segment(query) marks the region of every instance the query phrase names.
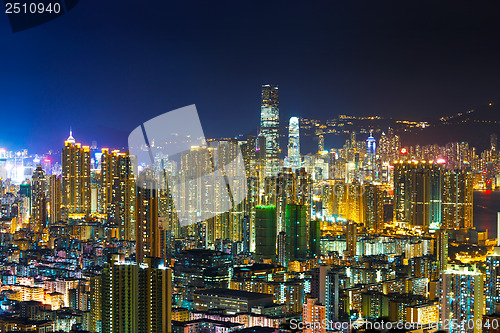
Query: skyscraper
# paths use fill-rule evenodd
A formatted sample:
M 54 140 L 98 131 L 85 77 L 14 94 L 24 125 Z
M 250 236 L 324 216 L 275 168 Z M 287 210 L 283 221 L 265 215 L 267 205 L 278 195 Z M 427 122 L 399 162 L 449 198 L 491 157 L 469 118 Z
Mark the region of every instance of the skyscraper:
M 289 123 L 289 131 L 288 154 L 288 165 L 293 171 L 301 167 L 300 146 L 300 134 L 299 119 L 296 117 L 291 117 Z
M 32 180 L 32 202 L 31 225 L 31 229 L 36 233 L 42 233 L 46 227 L 47 217 L 47 209 L 46 182 L 46 178 L 45 171 L 43 170 L 41 165 L 38 165 L 33 173 Z
M 441 202 L 442 211 L 441 215 L 443 228 L 453 229 L 468 228 L 472 228 L 473 224 L 473 176 L 471 171 L 457 170 L 447 170 L 443 175 Z
M 394 164 L 394 219 L 399 222 L 406 222 L 415 227 L 419 227 L 427 230 L 429 228 L 439 229 L 441 222 L 441 201 L 442 175 L 443 171 L 440 165 L 430 162 L 424 161 L 420 162 L 414 161 L 402 162 Z
M 112 167 L 110 171 L 111 175 L 111 182 L 106 184 L 107 188 L 105 193 L 109 198 L 109 203 L 106 199 L 107 205 L 107 210 L 108 222 L 113 226 L 118 228 L 118 233 L 119 239 L 126 240 L 135 240 L 136 224 L 136 186 L 133 172 L 131 156 L 127 153 L 116 153 L 114 158 L 112 158 Z
M 322 154 L 325 149 L 324 140 L 324 135 L 322 134 L 318 134 L 318 154 Z
M 376 232 L 380 232 L 384 227 L 384 193 L 382 189 L 378 186 L 369 184 L 363 186 L 364 223 L 364 225 L 369 231 Z
M 307 250 L 307 232 L 308 228 L 307 223 L 307 205 L 302 205 L 292 204 L 286 206 L 285 221 L 286 243 L 286 262 L 301 259 L 305 259 Z
M 91 204 L 90 164 L 91 160 L 90 153 L 90 148 L 87 146 L 83 146 L 79 143 L 76 144 L 71 132 L 66 142 L 62 152 L 62 191 L 63 197 L 62 204 L 69 214 L 83 215 L 90 212 Z
M 119 150 L 114 150 L 110 153 L 108 148 L 103 148 L 101 158 L 100 186 L 99 211 L 104 214 L 107 214 L 111 202 L 113 181 L 116 173 L 116 161 L 118 156 Z
M 346 226 L 346 255 L 349 256 L 355 256 L 357 253 L 357 224 L 351 221 L 350 220 Z
M 279 166 L 279 156 L 280 152 L 279 141 L 279 101 L 278 86 L 267 84 L 262 86 L 261 103 L 261 113 L 260 134 L 264 136 L 266 141 L 266 150 L 265 154 L 266 160 L 266 175 L 273 175 L 277 174 Z
M 494 133 L 490 135 L 490 148 L 492 151 L 496 151 L 497 150 L 498 140 L 497 135 Z
M 440 321 L 441 325 L 446 325 L 446 323 L 450 323 L 448 332 L 473 332 L 475 333 L 482 332 L 482 321 L 477 326 L 477 320 L 482 319 L 484 306 L 483 295 L 483 274 L 467 267 L 456 267 L 452 270 L 447 270 L 442 273 L 440 283 L 441 296 L 440 297 Z
M 366 150 L 365 161 L 366 165 L 365 169 L 367 173 L 367 178 L 372 181 L 375 180 L 376 158 L 376 141 L 374 137 L 373 136 L 373 132 L 371 131 L 369 136 L 366 141 Z
M 171 269 L 165 268 L 154 258 L 145 258 L 145 264 L 140 264 L 125 261 L 117 255 L 113 255 L 110 262 L 105 264 L 100 283 L 101 291 L 102 333 L 166 333 L 171 332 Z
M 145 170 L 138 176 L 136 192 L 137 193 L 136 206 L 136 260 L 139 264 L 144 262 L 145 257 L 160 257 L 160 240 L 158 218 L 158 205 L 157 184 L 153 172 L 150 170 Z
M 449 235 L 446 229 L 442 229 L 437 231 L 437 259 L 439 263 L 439 270 L 444 272 L 447 268 L 448 262 L 448 241 Z
M 487 314 L 492 314 L 496 312 L 497 304 L 500 304 L 500 247 L 496 245 L 494 254 L 486 256 L 486 267 L 485 274 L 486 278 L 485 295 L 485 301 L 486 305 L 485 309 Z
M 50 224 L 55 224 L 61 220 L 61 176 L 51 175 L 49 177 L 49 192 L 48 190 L 49 198 L 49 220 Z
M 485 275 L 485 294 L 484 292 L 485 300 L 485 308 L 486 314 L 492 314 L 497 313 L 497 306 L 500 306 L 500 236 L 500 211 L 497 214 L 497 246 L 494 247 L 494 253 L 486 256 Z
M 255 219 L 255 254 L 258 259 L 269 259 L 276 260 L 277 246 L 277 231 L 276 210 L 276 206 L 256 206 Z
M 320 240 L 321 242 L 321 221 L 317 219 L 315 219 L 310 221 L 309 230 L 309 252 L 311 256 L 318 257 L 321 255 Z

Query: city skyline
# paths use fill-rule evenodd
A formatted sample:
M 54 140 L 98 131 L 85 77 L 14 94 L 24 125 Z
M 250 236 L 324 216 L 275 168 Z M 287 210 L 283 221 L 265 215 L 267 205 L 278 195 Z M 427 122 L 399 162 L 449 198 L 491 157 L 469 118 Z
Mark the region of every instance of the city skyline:
M 0 37 L 2 41 L 0 89 L 0 332 L 77 333 L 356 333 L 360 332 L 453 333 L 500 333 L 500 100 L 500 45 L 498 41 L 500 2 L 435 2 L 303 1 L 135 2 L 63 0 L 37 3 L 5 3 L 5 15 L 0 15 Z
M 264 83 L 280 84 L 282 92 L 281 112 L 284 120 L 296 116 L 305 118 L 330 119 L 339 114 L 350 114 L 358 116 L 375 115 L 425 121 L 428 116 L 455 114 L 494 101 L 500 88 L 496 63 L 499 54 L 495 32 L 497 23 L 489 17 L 498 7 L 492 3 L 470 8 L 458 3 L 450 7 L 432 3 L 432 12 L 422 4 L 399 3 L 389 8 L 382 4 L 345 4 L 322 1 L 316 5 L 307 6 L 298 2 L 288 2 L 285 10 L 277 3 L 266 3 L 267 11 L 259 11 L 261 3 L 220 5 L 216 3 L 198 6 L 157 4 L 138 9 L 139 4 L 123 6 L 103 2 L 98 13 L 87 3 L 82 2 L 66 15 L 34 29 L 12 34 L 5 15 L 0 18 L 0 34 L 6 50 L 0 59 L 8 65 L 4 72 L 0 108 L 8 125 L 0 137 L 0 146 L 16 145 L 36 151 L 56 147 L 62 134 L 71 126 L 84 142 L 99 141 L 115 147 L 122 147 L 128 132 L 139 123 L 163 112 L 195 103 L 200 111 L 200 117 L 209 137 L 225 137 L 254 132 L 259 118 L 253 111 L 258 109 L 259 86 Z M 267 42 L 267 29 L 255 17 L 276 26 L 273 32 L 274 43 Z M 266 43 L 266 61 L 260 57 L 262 40 Z M 28 127 L 30 136 L 19 136 Z M 39 119 L 38 126 L 31 126 L 33 119 Z M 185 15 L 173 16 L 171 10 Z
M 404 145 L 399 134 L 414 131 L 417 135 L 430 126 L 428 122 L 396 121 L 397 128 L 366 125 L 382 119 L 340 115 L 338 120 L 321 124 L 314 120 L 290 117 L 288 131 L 282 131 L 278 86 L 262 84 L 259 135 L 215 140 L 197 136 L 201 129 L 177 128 L 178 116 L 187 109 L 173 110 L 142 125 L 141 138 L 131 135 L 131 152 L 90 146 L 80 143 L 71 129 L 60 150 L 60 162 L 40 156 L 36 164 L 26 152 L 0 152 L 0 235 L 0 250 L 6 255 L 14 247 L 21 259 L 27 256 L 44 267 L 61 261 L 73 266 L 71 273 L 51 275 L 41 270 L 12 272 L 15 259 L 5 255 L 7 271 L 0 275 L 4 297 L 0 301 L 12 307 L 0 317 L 0 329 L 29 325 L 67 332 L 79 328 L 91 333 L 181 332 L 209 327 L 210 332 L 223 327 L 231 331 L 259 327 L 290 329 L 299 322 L 307 333 L 326 333 L 325 325 L 310 329 L 307 325 L 327 322 L 343 326 L 355 317 L 371 325 L 385 317 L 392 323 L 446 328 L 447 322 L 460 319 L 474 322 L 466 331 L 471 333 L 482 332 L 479 317 L 497 323 L 498 286 L 500 242 L 494 228 L 475 218 L 474 199 L 478 193 L 500 193 L 498 137 L 490 134 L 488 148 L 481 151 L 464 142 L 449 142 L 445 145 Z M 341 134 L 348 137 L 342 146 L 327 149 L 324 135 Z M 317 137 L 315 153 L 301 151 L 304 137 Z M 136 153 L 149 152 L 149 157 L 142 161 Z M 443 119 L 443 127 L 460 116 Z M 42 260 L 31 256 L 41 250 Z M 53 316 L 65 316 L 66 320 L 52 320 Z M 191 117 L 197 109 L 190 106 Z

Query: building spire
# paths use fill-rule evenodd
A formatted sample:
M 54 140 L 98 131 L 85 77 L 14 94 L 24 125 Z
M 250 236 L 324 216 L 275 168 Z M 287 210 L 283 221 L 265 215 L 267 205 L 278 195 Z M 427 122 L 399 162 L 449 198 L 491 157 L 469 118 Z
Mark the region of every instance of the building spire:
M 70 132 L 69 136 L 66 141 L 67 142 L 72 143 L 70 144 L 75 144 L 76 141 L 75 140 L 72 135 L 72 130 L 70 126 Z

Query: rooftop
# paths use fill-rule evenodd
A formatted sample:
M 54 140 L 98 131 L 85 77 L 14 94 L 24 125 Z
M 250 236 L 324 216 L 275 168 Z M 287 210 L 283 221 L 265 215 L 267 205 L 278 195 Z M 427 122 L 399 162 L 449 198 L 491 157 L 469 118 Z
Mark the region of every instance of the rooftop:
M 203 295 L 210 295 L 224 297 L 244 299 L 250 300 L 255 299 L 274 297 L 272 294 L 268 294 L 252 292 L 243 291 L 230 289 L 218 288 L 212 288 L 214 289 L 199 290 L 194 292 L 194 294 Z

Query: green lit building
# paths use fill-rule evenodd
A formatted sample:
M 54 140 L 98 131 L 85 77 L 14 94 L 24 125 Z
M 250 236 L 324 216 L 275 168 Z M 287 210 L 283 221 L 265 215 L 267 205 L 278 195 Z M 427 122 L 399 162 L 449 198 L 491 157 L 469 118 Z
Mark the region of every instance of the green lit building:
M 320 247 L 321 231 L 321 223 L 322 222 L 317 219 L 310 221 L 309 238 L 309 252 L 312 256 L 317 257 L 319 257 L 321 253 Z
M 307 205 L 287 205 L 285 216 L 286 250 L 285 250 L 287 262 L 306 258 L 307 250 Z
M 276 239 L 277 233 L 277 229 L 276 206 L 256 206 L 255 225 L 255 254 L 257 259 L 269 259 L 276 260 L 277 243 Z

